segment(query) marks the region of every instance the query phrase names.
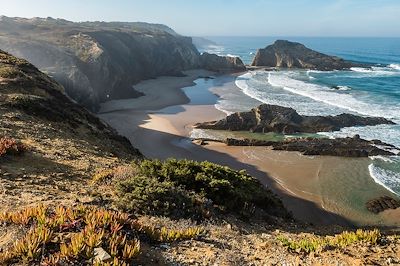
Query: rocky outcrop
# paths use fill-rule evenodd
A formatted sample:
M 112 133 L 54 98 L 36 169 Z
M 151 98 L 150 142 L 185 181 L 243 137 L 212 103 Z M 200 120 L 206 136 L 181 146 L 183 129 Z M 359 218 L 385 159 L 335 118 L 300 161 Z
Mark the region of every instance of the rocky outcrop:
M 393 146 L 382 142 L 378 140 L 374 140 L 370 141 L 362 139 L 357 135 L 352 138 L 339 138 L 335 139 L 323 138 L 294 138 L 281 141 L 266 141 L 251 139 L 235 139 L 229 138 L 224 141 L 228 146 L 267 146 L 271 147 L 275 150 L 292 151 L 298 151 L 305 155 L 311 155 L 309 156 L 318 155 L 336 156 L 347 157 L 364 157 L 381 155 L 384 156 L 396 155 L 388 150 L 397 148 Z
M 254 66 L 273 67 L 290 68 L 299 68 L 321 70 L 337 70 L 348 69 L 355 66 L 360 66 L 360 65 L 334 56 L 330 56 L 310 49 L 299 43 L 282 40 L 277 40 L 274 44 L 270 45 L 263 49 L 259 49 L 256 54 L 251 65 Z
M 300 133 L 312 133 L 334 131 L 340 130 L 343 127 L 376 125 L 383 124 L 395 124 L 385 118 L 375 117 L 363 117 L 350 114 L 343 114 L 335 116 L 305 116 L 299 115 L 294 109 L 273 105 L 263 104 L 247 112 L 240 112 L 232 114 L 221 120 L 196 124 L 196 128 L 209 129 L 238 131 L 265 132 L 271 132 L 287 134 Z
M 142 95 L 133 89 L 132 85 L 142 80 L 164 75 L 182 75 L 183 70 L 199 67 L 199 53 L 192 43 L 191 38 L 180 36 L 168 27 L 156 24 L 136 23 L 113 23 L 95 22 L 75 23 L 64 20 L 48 18 L 44 19 L 36 18 L 32 19 L 12 18 L 2 17 L 0 21 L 0 48 L 15 55 L 26 59 L 51 76 L 64 86 L 66 93 L 78 102 L 95 111 L 98 103 L 111 99 L 134 97 Z
M 26 59 L 60 83 L 64 87 L 67 94 L 79 103 L 93 110 L 97 110 L 99 103 L 113 99 L 136 97 L 143 95 L 134 89 L 133 85 L 143 80 L 165 75 L 178 76 L 183 75 L 182 71 L 190 69 L 203 68 L 215 71 L 233 71 L 244 70 L 243 64 L 239 58 L 221 57 L 209 54 L 201 56 L 189 37 L 181 36 L 168 27 L 160 24 L 112 22 L 90 22 L 76 23 L 60 19 L 42 18 L 29 19 L 0 17 L 0 48 L 19 57 Z
M 400 208 L 400 201 L 388 196 L 384 196 L 369 201 L 366 203 L 366 207 L 369 211 L 374 213 L 377 214 L 386 210 Z
M 212 71 L 219 72 L 236 72 L 245 71 L 246 69 L 245 65 L 239 57 L 223 56 L 219 56 L 214 54 L 204 53 L 200 56 L 200 64 L 202 68 Z

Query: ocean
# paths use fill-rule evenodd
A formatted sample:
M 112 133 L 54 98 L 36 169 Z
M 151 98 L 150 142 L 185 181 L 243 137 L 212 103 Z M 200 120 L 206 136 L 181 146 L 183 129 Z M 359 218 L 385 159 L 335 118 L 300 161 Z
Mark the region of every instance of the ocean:
M 338 137 L 353 136 L 357 134 L 366 139 L 377 139 L 400 147 L 400 38 L 312 38 L 290 37 L 273 38 L 269 37 L 205 37 L 217 44 L 201 48 L 201 52 L 205 51 L 222 55 L 239 56 L 246 64 L 250 64 L 258 48 L 262 48 L 272 43 L 277 39 L 284 39 L 299 42 L 314 50 L 349 60 L 374 64 L 373 68 L 355 68 L 345 71 L 329 71 L 325 72 L 308 70 L 255 71 L 246 73 L 236 78 L 235 84 L 242 90 L 240 94 L 230 91 L 218 91 L 220 98 L 215 106 L 227 114 L 238 111 L 246 111 L 261 103 L 274 104 L 293 108 L 303 115 L 336 115 L 342 113 L 350 113 L 366 116 L 379 116 L 387 118 L 397 123 L 397 125 L 389 125 L 345 128 L 340 131 L 320 134 L 330 137 Z M 382 187 L 390 194 L 400 196 L 400 156 L 385 157 L 379 156 L 368 159 L 368 163 L 359 164 L 360 169 L 355 169 L 349 164 L 341 170 L 340 175 L 362 180 L 358 185 L 362 186 L 366 182 L 371 182 Z M 336 173 L 326 173 L 331 177 Z M 363 177 L 355 177 L 358 173 Z

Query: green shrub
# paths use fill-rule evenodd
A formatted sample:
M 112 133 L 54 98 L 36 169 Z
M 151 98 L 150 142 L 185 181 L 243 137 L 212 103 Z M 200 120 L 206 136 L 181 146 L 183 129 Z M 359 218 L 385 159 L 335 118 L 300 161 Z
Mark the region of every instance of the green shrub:
M 123 210 L 140 213 L 178 217 L 187 216 L 200 213 L 200 209 L 195 204 L 195 199 L 194 195 L 176 186 L 171 181 L 159 181 L 155 178 L 142 176 L 132 176 L 132 177 L 117 184 L 118 197 L 117 206 Z
M 256 179 L 247 174 L 245 171 L 236 171 L 229 168 L 208 162 L 198 162 L 187 160 L 180 160 L 170 159 L 164 162 L 157 160 L 144 160 L 138 164 L 138 176 L 133 176 L 127 180 L 120 183 L 117 187 L 118 194 L 120 198 L 119 202 L 119 206 L 124 206 L 133 210 L 142 209 L 144 205 L 146 211 L 154 212 L 157 208 L 167 213 L 171 208 L 178 208 L 184 204 L 190 204 L 190 199 L 197 198 L 204 198 L 209 199 L 222 210 L 241 212 L 252 212 L 257 207 L 262 209 L 272 214 L 280 216 L 286 216 L 287 214 L 281 202 L 272 192 L 268 190 Z M 196 206 L 192 204 L 187 210 L 193 211 Z

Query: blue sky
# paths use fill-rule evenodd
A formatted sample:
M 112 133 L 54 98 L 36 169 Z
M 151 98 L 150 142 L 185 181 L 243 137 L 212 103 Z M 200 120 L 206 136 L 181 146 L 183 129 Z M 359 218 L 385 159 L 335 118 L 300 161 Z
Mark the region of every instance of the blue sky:
M 76 21 L 100 20 L 105 21 L 141 21 L 161 23 L 168 25 L 181 34 L 195 36 L 357 36 L 377 36 L 400 37 L 400 0 L 0 0 L 0 14 L 8 16 L 33 17 L 58 17 Z

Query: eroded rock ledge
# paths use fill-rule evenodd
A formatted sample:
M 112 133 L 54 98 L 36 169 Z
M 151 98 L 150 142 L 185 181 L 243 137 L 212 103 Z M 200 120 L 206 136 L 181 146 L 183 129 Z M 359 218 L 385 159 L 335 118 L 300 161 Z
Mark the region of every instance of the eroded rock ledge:
M 294 109 L 273 105 L 263 104 L 247 112 L 240 112 L 232 114 L 221 120 L 196 124 L 195 127 L 203 129 L 226 130 L 236 131 L 267 132 L 271 132 L 287 134 L 300 133 L 311 133 L 337 131 L 344 127 L 361 126 L 372 126 L 382 124 L 395 124 L 391 121 L 380 117 L 363 117 L 350 114 L 343 114 L 336 116 L 305 116 L 299 115 Z
M 365 157 L 381 155 L 384 156 L 389 156 L 396 155 L 389 150 L 397 149 L 396 147 L 378 140 L 372 140 L 370 141 L 362 139 L 357 135 L 352 138 L 349 137 L 345 138 L 330 139 L 326 138 L 293 138 L 282 141 L 267 141 L 252 139 L 243 139 L 227 138 L 223 140 L 201 139 L 197 139 L 193 140 L 194 143 L 200 145 L 206 145 L 210 142 L 219 142 L 224 143 L 229 146 L 259 146 L 272 147 L 273 150 L 294 151 L 300 152 L 304 155 L 314 156 L 315 155 L 335 156 L 348 157 Z

